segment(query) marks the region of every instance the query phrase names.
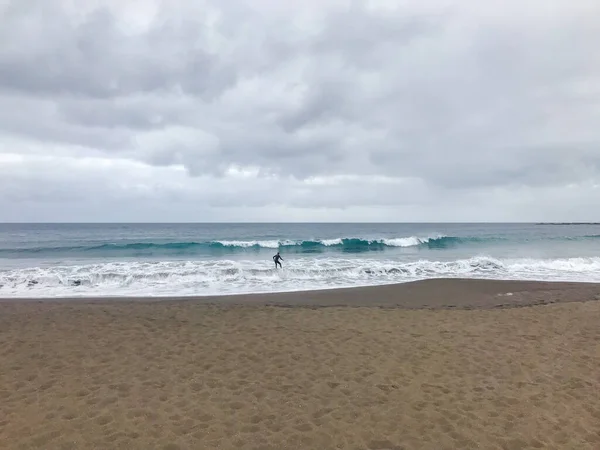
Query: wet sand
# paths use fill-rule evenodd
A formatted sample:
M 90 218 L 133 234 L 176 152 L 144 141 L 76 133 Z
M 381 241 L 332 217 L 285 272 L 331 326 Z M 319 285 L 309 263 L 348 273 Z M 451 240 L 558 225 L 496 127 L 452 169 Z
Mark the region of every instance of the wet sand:
M 462 280 L 434 280 L 402 285 L 298 293 L 189 299 L 0 301 L 0 448 L 95 449 L 518 449 L 533 448 L 600 449 L 600 301 L 600 285 L 592 284 Z

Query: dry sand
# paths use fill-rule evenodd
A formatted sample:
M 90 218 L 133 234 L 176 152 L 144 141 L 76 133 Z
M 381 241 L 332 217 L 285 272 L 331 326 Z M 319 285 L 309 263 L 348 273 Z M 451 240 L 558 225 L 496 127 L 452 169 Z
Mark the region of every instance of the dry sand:
M 176 301 L 6 301 L 0 303 L 0 448 L 81 449 L 468 449 L 600 449 L 600 302 L 598 285 L 440 280 L 406 285 L 297 294 L 228 297 L 218 306 L 215 299 Z

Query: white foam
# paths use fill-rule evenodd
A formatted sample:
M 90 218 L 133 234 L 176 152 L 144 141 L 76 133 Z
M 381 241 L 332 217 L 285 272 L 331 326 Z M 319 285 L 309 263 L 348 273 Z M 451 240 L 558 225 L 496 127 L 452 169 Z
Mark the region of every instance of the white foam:
M 258 241 L 255 240 L 251 241 L 237 241 L 216 241 L 224 246 L 229 247 L 236 247 L 247 248 L 257 246 L 265 248 L 277 248 L 280 246 L 280 242 L 278 240 Z
M 433 240 L 445 237 L 444 235 L 436 235 L 423 237 L 415 236 L 392 238 L 377 238 L 373 239 L 363 238 L 342 238 L 322 239 L 313 241 L 291 240 L 252 240 L 248 241 L 234 240 L 227 240 L 215 241 L 227 247 L 233 247 L 248 248 L 252 247 L 273 248 L 277 248 L 281 246 L 289 246 L 300 245 L 304 242 L 315 242 L 327 247 L 331 246 L 342 245 L 345 239 L 352 239 L 361 240 L 370 244 L 381 244 L 393 247 L 408 247 L 417 246 Z
M 282 270 L 275 270 L 268 261 L 231 260 L 143 262 L 120 261 L 94 264 L 23 268 L 0 271 L 0 297 L 127 296 L 162 296 L 215 295 L 237 293 L 291 291 L 397 283 L 429 278 L 452 277 L 570 281 L 600 281 L 600 258 L 530 259 L 513 259 L 501 260 L 488 257 L 477 257 L 451 261 L 439 261 L 423 260 L 408 262 L 393 260 L 326 258 L 298 258 L 287 261 Z
M 319 241 L 322 245 L 327 246 L 341 245 L 342 243 L 342 238 L 338 238 L 334 239 L 326 239 Z
M 381 242 L 387 246 L 402 247 L 408 247 L 417 246 L 428 242 L 432 240 L 439 239 L 445 236 L 439 235 L 438 236 L 422 237 L 413 236 L 409 237 L 400 238 L 382 239 Z

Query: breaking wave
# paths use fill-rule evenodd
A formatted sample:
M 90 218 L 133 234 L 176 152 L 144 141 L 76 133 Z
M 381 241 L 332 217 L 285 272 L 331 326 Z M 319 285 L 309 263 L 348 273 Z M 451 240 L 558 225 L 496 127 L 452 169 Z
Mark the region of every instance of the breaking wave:
M 522 241 L 499 236 L 479 237 L 468 237 L 436 235 L 434 236 L 419 236 L 372 238 L 342 237 L 329 239 L 294 240 L 290 239 L 240 240 L 225 240 L 203 241 L 110 243 L 99 243 L 94 245 L 9 248 L 0 248 L 0 257 L 11 258 L 58 256 L 107 257 L 123 257 L 185 255 L 226 255 L 231 253 L 256 252 L 268 249 L 278 249 L 287 253 L 319 253 L 332 252 L 355 253 L 405 248 L 441 250 L 467 246 L 482 248 L 492 245 L 528 242 L 527 238 Z M 549 240 L 566 242 L 600 240 L 600 234 L 574 237 L 549 238 Z M 545 238 L 536 238 L 537 241 Z
M 95 245 L 17 248 L 0 248 L 0 257 L 18 257 L 56 255 L 111 256 L 126 256 L 182 254 L 186 255 L 237 252 L 266 249 L 280 249 L 290 253 L 308 253 L 315 252 L 336 251 L 360 253 L 364 251 L 383 250 L 387 248 L 397 248 L 420 247 L 435 249 L 451 248 L 456 246 L 490 242 L 502 240 L 497 238 L 456 237 L 439 235 L 424 237 L 414 236 L 390 238 L 377 238 L 371 239 L 363 238 L 343 237 L 331 239 L 297 240 L 219 240 L 203 242 L 190 241 L 186 242 L 145 242 L 123 243 L 103 243 Z

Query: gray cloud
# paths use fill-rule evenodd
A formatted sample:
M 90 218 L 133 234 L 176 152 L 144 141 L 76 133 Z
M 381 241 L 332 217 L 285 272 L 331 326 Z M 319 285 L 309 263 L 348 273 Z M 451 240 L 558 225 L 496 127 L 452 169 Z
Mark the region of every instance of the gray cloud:
M 361 216 L 356 208 L 377 208 L 373 217 L 422 220 L 450 220 L 454 214 L 466 218 L 521 220 L 524 211 L 543 217 L 557 205 L 543 201 L 563 186 L 576 185 L 582 200 L 597 198 L 600 173 L 600 61 L 594 42 L 600 41 L 599 6 L 596 2 L 506 3 L 483 9 L 475 2 L 448 3 L 441 0 L 394 8 L 360 1 L 278 6 L 259 1 L 251 8 L 238 1 L 196 3 L 183 0 L 167 5 L 153 0 L 138 3 L 147 9 L 133 13 L 117 2 L 106 0 L 101 8 L 74 10 L 61 0 L 24 0 L 0 5 L 0 175 L 6 208 L 17 208 L 27 200 L 37 205 L 61 202 L 69 206 L 93 197 L 100 203 L 138 203 L 135 211 L 151 215 L 152 201 L 170 203 L 162 208 L 194 204 L 231 218 L 228 208 L 278 208 L 294 217 L 319 218 L 325 209 L 336 217 Z M 473 208 L 468 202 L 485 202 L 488 197 L 504 205 L 504 216 L 496 217 L 498 208 Z M 513 199 L 514 189 L 534 195 L 525 207 Z M 449 210 L 441 207 L 450 201 L 459 202 Z M 95 164 L 77 163 L 94 158 Z
M 161 21 L 145 32 L 131 35 L 120 28 L 114 13 L 105 7 L 89 13 L 82 21 L 77 22 L 62 10 L 59 1 L 41 2 L 36 0 L 9 3 L 4 15 L 3 39 L 14 44 L 0 54 L 0 83 L 4 88 L 40 95 L 82 96 L 88 98 L 112 98 L 140 92 L 167 91 L 175 89 L 209 100 L 236 82 L 235 69 L 204 48 L 206 26 L 190 18 L 177 25 Z

